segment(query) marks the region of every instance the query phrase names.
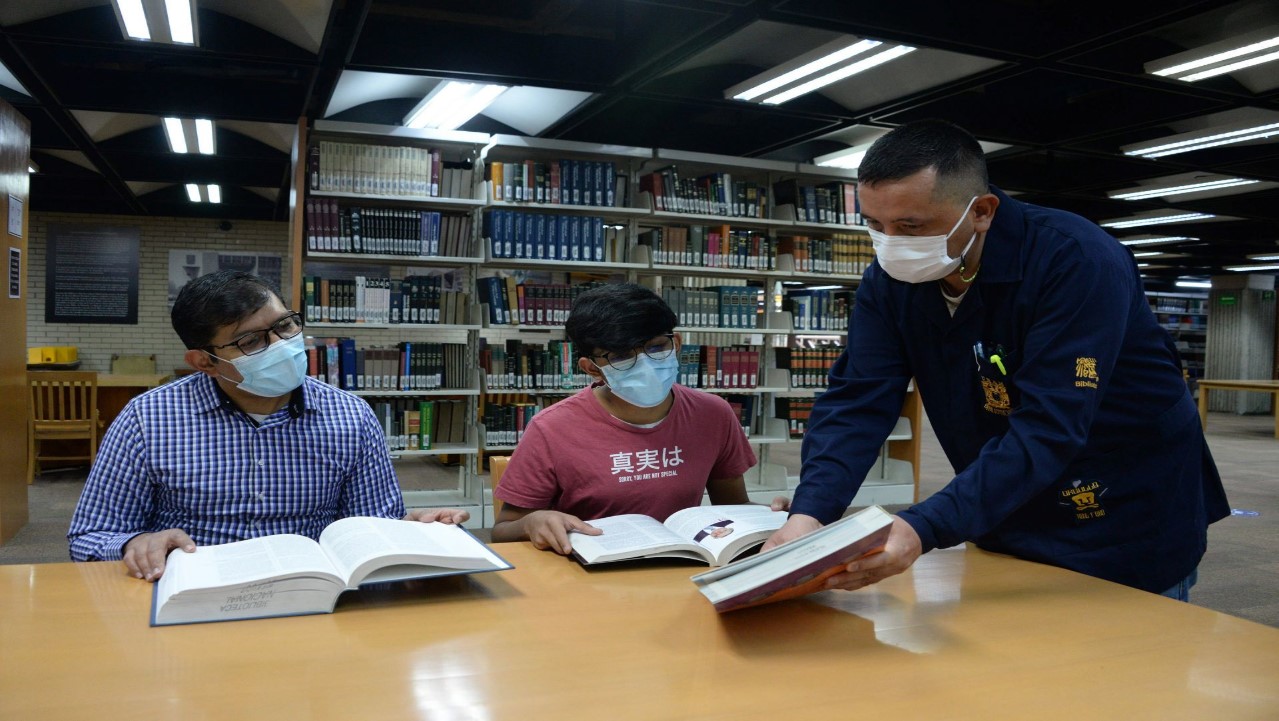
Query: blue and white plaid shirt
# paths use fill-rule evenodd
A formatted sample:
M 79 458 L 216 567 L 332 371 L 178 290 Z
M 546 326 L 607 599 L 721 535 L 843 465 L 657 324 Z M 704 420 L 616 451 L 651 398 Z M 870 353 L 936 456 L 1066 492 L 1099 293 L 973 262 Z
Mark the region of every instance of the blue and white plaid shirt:
M 404 517 L 405 508 L 382 431 L 369 405 L 357 397 L 307 377 L 303 383 L 300 404 L 296 394 L 291 402 L 258 424 L 235 407 L 209 376 L 198 373 L 135 397 L 107 430 L 67 533 L 73 561 L 121 560 L 124 545 L 137 534 L 173 528 L 184 529 L 198 545 L 212 545 L 272 534 L 292 533 L 316 538 L 329 523 L 348 516 Z

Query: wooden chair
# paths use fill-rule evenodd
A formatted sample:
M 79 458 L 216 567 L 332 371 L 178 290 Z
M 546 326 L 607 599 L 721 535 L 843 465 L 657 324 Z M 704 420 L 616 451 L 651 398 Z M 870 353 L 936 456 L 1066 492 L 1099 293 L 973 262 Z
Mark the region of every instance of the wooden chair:
M 28 464 L 28 484 L 32 483 L 40 462 L 86 460 L 91 464 L 96 456 L 98 424 L 97 385 L 98 374 L 94 372 L 71 372 L 37 371 L 28 374 L 30 388 L 28 433 L 29 441 Z M 47 441 L 88 440 L 88 455 L 66 455 L 52 456 L 40 454 L 40 442 Z
M 156 358 L 155 354 L 145 355 L 124 355 L 114 354 L 111 359 L 111 373 L 125 375 L 154 375 L 156 371 Z
M 501 477 L 505 470 L 510 459 L 510 456 L 489 456 L 490 476 L 490 489 L 493 493 L 492 498 L 492 512 L 495 526 L 499 511 L 500 512 L 502 505 L 495 493 Z

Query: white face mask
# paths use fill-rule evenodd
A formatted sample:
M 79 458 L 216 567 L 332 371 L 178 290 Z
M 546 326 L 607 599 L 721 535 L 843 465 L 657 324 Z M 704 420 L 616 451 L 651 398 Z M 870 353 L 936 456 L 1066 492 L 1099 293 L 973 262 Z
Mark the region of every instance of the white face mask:
M 909 283 L 920 283 L 939 280 L 951 274 L 961 263 L 964 255 L 970 250 L 976 238 L 975 231 L 958 258 L 952 258 L 948 255 L 947 240 L 962 224 L 977 197 L 973 196 L 951 231 L 944 235 L 934 236 L 891 236 L 875 230 L 869 229 L 878 263 L 892 278 Z

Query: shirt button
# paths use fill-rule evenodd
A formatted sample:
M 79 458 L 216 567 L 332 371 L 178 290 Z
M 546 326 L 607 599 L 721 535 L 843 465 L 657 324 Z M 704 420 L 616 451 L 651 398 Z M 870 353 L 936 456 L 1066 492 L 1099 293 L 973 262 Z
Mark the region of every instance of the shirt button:
M 260 459 L 256 461 L 257 465 L 260 467 L 264 466 L 265 462 L 264 460 Z

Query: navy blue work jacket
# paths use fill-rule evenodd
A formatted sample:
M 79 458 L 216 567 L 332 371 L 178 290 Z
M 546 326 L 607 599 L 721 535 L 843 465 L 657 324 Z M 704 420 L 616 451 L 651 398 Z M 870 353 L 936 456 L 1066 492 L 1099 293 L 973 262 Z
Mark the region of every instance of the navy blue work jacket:
M 1219 476 L 1207 448 L 1173 342 L 1152 315 L 1131 253 L 1095 224 L 1073 214 L 1019 202 L 992 188 L 1001 201 L 984 243 L 978 275 L 952 318 L 936 282 L 909 284 L 890 278 L 876 262 L 866 272 L 851 315 L 848 348 L 831 371 L 829 389 L 816 400 L 804 440 L 802 476 L 790 509 L 828 523 L 838 518 L 856 493 L 900 413 L 909 379 L 915 378 L 927 415 L 957 475 L 945 488 L 900 514 L 919 534 L 925 551 L 964 542 L 1156 592 L 1172 587 L 1195 568 L 1206 547 L 1206 525 L 1230 513 Z

